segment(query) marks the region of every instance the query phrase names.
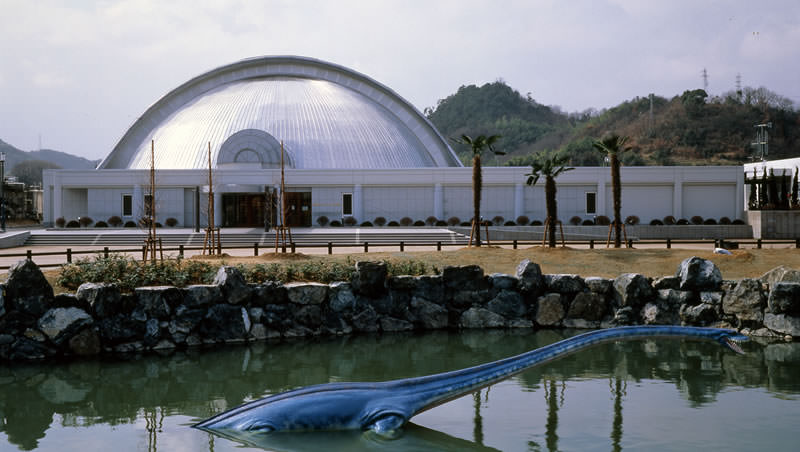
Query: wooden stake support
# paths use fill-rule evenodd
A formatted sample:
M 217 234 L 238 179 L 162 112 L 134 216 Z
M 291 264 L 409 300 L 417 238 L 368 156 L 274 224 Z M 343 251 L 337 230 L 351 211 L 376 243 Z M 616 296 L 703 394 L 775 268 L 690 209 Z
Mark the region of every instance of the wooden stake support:
M 209 255 L 221 254 L 221 240 L 219 228 L 215 227 L 214 208 L 215 208 L 214 199 L 212 168 L 210 141 L 208 144 L 208 195 L 208 225 L 205 229 L 205 237 L 204 237 L 202 254 L 205 255 L 207 250 Z
M 469 243 L 469 247 L 472 247 L 473 242 L 475 234 L 479 231 L 480 224 L 479 226 L 473 217 L 471 227 Z M 487 247 L 491 245 L 488 227 L 489 223 L 488 221 L 483 221 L 485 222 L 481 222 L 485 228 L 485 235 Z
M 542 246 L 547 246 L 547 237 L 549 229 L 552 226 L 553 220 L 549 217 L 545 220 L 543 237 Z M 561 221 L 556 221 L 560 231 L 560 235 L 561 239 L 562 247 L 565 247 L 565 240 L 563 230 L 563 226 Z
M 286 199 L 285 184 L 284 161 L 284 150 L 283 141 L 281 141 L 281 161 L 280 204 L 280 211 L 278 217 L 278 225 L 276 226 L 275 245 L 275 252 L 277 253 L 280 246 L 284 250 L 286 249 L 287 245 L 293 243 L 290 227 L 285 224 L 286 218 Z M 288 236 L 288 243 L 287 240 L 287 234 Z
M 150 201 L 149 206 L 146 206 L 147 210 L 146 215 L 148 231 L 148 235 L 145 241 L 143 256 L 144 263 L 149 259 L 154 265 L 157 259 L 156 252 L 158 247 L 161 260 L 163 260 L 163 249 L 162 242 L 156 238 L 156 219 L 155 210 L 156 204 L 155 193 L 156 189 L 155 182 L 154 153 L 154 140 L 151 140 L 151 157 L 150 180 Z
M 607 248 L 610 247 L 611 239 L 612 232 L 615 224 L 613 221 L 609 226 L 607 241 L 606 246 Z M 624 242 L 626 247 L 630 247 L 630 243 L 628 241 L 625 225 L 625 223 L 621 223 L 622 233 L 623 231 Z

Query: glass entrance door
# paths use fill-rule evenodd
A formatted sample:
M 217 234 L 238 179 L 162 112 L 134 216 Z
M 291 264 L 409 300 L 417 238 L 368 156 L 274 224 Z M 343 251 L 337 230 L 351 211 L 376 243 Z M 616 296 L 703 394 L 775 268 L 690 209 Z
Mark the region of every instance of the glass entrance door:
M 286 224 L 290 227 L 311 227 L 311 192 L 286 192 Z

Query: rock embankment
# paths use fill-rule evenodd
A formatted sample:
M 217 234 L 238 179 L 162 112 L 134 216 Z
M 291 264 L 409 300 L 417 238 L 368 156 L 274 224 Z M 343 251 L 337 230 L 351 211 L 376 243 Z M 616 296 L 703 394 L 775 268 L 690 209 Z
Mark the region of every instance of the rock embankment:
M 387 277 L 386 265 L 374 262 L 358 262 L 351 281 L 328 284 L 266 281 L 248 284 L 235 267 L 220 267 L 213 284 L 181 287 L 139 287 L 132 293 L 122 293 L 115 284 L 85 283 L 73 294 L 55 294 L 38 267 L 32 261 L 21 261 L 11 269 L 0 296 L 0 362 L 181 348 L 194 346 L 310 336 L 462 328 L 598 328 L 634 324 L 672 324 L 732 327 L 751 335 L 800 337 L 800 272 L 779 266 L 758 279 L 726 281 L 712 262 L 692 256 L 681 263 L 675 275 L 652 279 L 632 272 L 612 279 L 564 274 L 543 274 L 538 264 L 525 260 L 519 264 L 516 275 L 498 274 L 485 275 L 479 266 L 445 267 L 440 275 Z

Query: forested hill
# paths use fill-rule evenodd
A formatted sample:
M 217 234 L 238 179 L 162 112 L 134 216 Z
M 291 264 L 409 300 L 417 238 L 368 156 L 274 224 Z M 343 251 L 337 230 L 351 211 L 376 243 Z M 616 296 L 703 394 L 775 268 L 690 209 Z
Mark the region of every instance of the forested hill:
M 608 110 L 598 111 L 592 109 L 579 113 L 562 114 L 557 107 L 549 107 L 536 103 L 530 96 L 524 97 L 504 83 L 499 81 L 481 86 L 463 86 L 454 94 L 438 102 L 436 108 L 426 109 L 425 113 L 446 138 L 462 135 L 499 134 L 503 137 L 498 143 L 498 149 L 507 152 L 498 162 L 513 165 L 529 165 L 535 152 L 547 149 L 559 149 L 570 155 L 572 165 L 601 165 L 603 156 L 592 149 L 591 143 L 608 131 L 631 137 L 632 152 L 623 153 L 623 163 L 629 165 L 659 165 L 740 164 L 749 160 L 756 153 L 750 144 L 755 138 L 754 125 L 771 122 L 769 152 L 769 159 L 793 157 L 800 154 L 800 113 L 789 100 L 764 88 L 746 88 L 710 98 L 704 90 L 688 90 L 670 99 L 658 96 L 634 98 Z M 468 150 L 458 145 L 452 146 L 466 164 L 469 160 Z

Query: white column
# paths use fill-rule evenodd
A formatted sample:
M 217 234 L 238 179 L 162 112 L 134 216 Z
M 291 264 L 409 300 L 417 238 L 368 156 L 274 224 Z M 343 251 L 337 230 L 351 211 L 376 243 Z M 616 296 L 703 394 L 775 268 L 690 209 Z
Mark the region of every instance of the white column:
M 681 170 L 674 170 L 673 195 L 673 209 L 672 216 L 677 220 L 681 219 L 683 215 L 682 210 L 682 195 L 683 193 L 682 188 L 683 174 Z
M 734 219 L 743 219 L 745 214 L 744 213 L 745 209 L 744 184 L 744 170 L 737 175 L 736 188 L 736 201 L 734 213 Z
M 444 217 L 444 201 L 442 184 L 437 182 L 434 186 L 433 209 L 434 210 L 433 214 L 438 220 L 447 221 Z
M 55 220 L 63 216 L 62 213 L 62 188 L 61 184 L 57 175 L 54 177 L 55 181 L 53 188 L 53 198 L 51 201 L 53 205 L 53 216 L 52 221 L 55 222 Z
M 524 187 L 522 183 L 515 184 L 514 205 L 514 218 L 508 219 L 516 222 L 516 218 L 517 218 L 523 215 L 524 211 Z
M 353 207 L 353 217 L 359 222 L 367 221 L 367 219 L 362 217 L 364 213 L 363 210 L 362 185 L 357 183 L 354 187 L 353 196 Z
M 606 191 L 606 182 L 609 170 L 605 167 L 603 167 L 603 171 L 600 172 L 600 176 L 597 181 L 597 185 L 596 214 L 598 216 L 603 215 L 608 216 L 606 208 Z
M 139 219 L 144 216 L 144 200 L 141 185 L 137 184 L 133 188 L 132 204 L 132 209 L 133 221 L 138 223 Z
M 213 195 L 214 197 L 214 217 L 215 227 L 220 227 L 222 223 L 222 211 L 223 213 L 222 204 L 222 193 L 216 190 Z

